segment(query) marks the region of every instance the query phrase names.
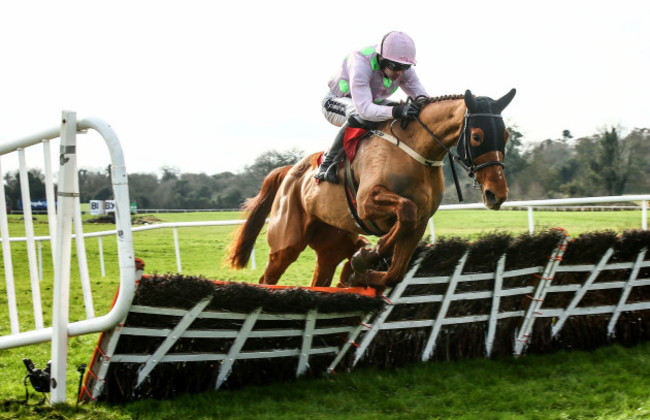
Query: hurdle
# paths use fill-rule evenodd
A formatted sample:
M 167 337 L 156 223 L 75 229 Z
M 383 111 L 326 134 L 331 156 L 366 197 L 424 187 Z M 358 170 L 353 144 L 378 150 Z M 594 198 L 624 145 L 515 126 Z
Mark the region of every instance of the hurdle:
M 138 286 L 134 303 L 124 321 L 100 338 L 79 397 L 83 402 L 99 400 L 114 403 L 146 398 L 170 398 L 183 393 L 225 389 L 309 376 L 331 375 L 364 367 L 393 367 L 425 361 L 443 361 L 474 357 L 521 357 L 527 352 L 543 353 L 566 349 L 590 349 L 616 342 L 629 345 L 650 339 L 650 261 L 645 259 L 650 241 L 649 231 L 629 231 L 619 236 L 608 233 L 590 233 L 571 240 L 562 229 L 554 229 L 531 236 L 489 235 L 471 243 L 455 238 L 421 245 L 404 280 L 384 294 L 372 294 L 372 289 L 300 288 L 228 283 L 183 276 L 144 276 Z

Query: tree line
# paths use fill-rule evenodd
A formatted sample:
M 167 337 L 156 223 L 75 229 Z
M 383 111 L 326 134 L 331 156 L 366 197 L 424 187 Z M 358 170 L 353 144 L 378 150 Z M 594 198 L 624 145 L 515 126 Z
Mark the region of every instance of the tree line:
M 505 171 L 510 191 L 510 200 L 517 200 L 648 193 L 650 189 L 650 179 L 647 175 L 650 169 L 650 128 L 634 129 L 622 137 L 615 127 L 587 137 L 574 139 L 569 130 L 565 130 L 559 138 L 526 144 L 517 127 L 511 126 L 505 154 Z M 183 173 L 172 167 L 162 167 L 160 175 L 149 173 L 131 173 L 128 179 L 131 202 L 135 202 L 139 209 L 238 209 L 245 199 L 256 195 L 265 176 L 276 167 L 294 164 L 305 155 L 299 148 L 286 151 L 272 150 L 259 155 L 251 165 L 246 165 L 240 173 L 224 172 L 211 175 L 203 173 Z M 109 168 L 102 170 L 79 170 L 80 202 L 113 199 Z M 7 173 L 4 178 L 5 194 L 13 209 L 19 208 L 20 192 L 20 174 L 16 171 Z M 44 175 L 38 168 L 27 171 L 32 200 L 45 198 Z M 480 201 L 480 191 L 461 169 L 458 173 L 466 203 Z M 447 162 L 443 167 L 447 192 L 442 203 L 456 203 L 457 199 L 450 166 Z

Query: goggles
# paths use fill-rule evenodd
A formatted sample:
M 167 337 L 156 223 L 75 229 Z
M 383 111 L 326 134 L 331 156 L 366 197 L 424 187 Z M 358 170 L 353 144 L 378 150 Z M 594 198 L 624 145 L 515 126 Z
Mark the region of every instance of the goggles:
M 410 64 L 404 64 L 393 61 L 386 59 L 382 59 L 382 64 L 387 68 L 393 71 L 404 71 L 408 70 L 411 66 Z

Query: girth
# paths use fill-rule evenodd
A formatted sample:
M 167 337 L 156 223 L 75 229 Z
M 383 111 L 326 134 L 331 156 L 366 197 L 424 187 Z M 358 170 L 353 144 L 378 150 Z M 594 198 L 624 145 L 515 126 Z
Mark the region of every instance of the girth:
M 357 209 L 357 200 L 356 200 L 358 185 L 354 177 L 353 171 L 351 167 L 350 160 L 345 157 L 345 173 L 344 180 L 345 194 L 350 211 L 358 227 L 365 231 L 368 234 L 376 236 L 382 236 L 386 234 L 371 221 L 365 222 L 359 217 Z

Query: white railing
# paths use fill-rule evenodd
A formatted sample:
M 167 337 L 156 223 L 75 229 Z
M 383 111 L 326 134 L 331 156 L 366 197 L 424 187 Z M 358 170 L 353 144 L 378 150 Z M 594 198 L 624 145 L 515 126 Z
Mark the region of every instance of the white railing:
M 540 208 L 552 209 L 561 206 L 574 206 L 584 204 L 623 202 L 641 202 L 641 217 L 640 226 L 642 230 L 647 230 L 647 203 L 650 198 L 650 194 L 632 195 L 559 199 L 517 201 L 507 202 L 502 205 L 503 208 L 526 208 L 528 213 L 528 226 L 530 235 L 534 233 L 534 210 Z M 193 227 L 222 226 L 231 226 L 243 224 L 245 220 L 230 220 L 226 221 L 168 222 L 142 226 L 132 227 L 132 232 L 146 231 L 160 229 L 172 229 L 173 233 L 174 251 L 177 272 L 182 273 L 182 264 L 181 251 L 178 238 L 178 229 Z M 103 248 L 103 237 L 116 235 L 117 229 L 82 234 L 84 238 L 98 238 L 99 264 L 102 277 L 106 276 Z M 41 248 L 43 242 L 51 241 L 51 236 L 36 236 L 32 239 L 37 243 L 37 257 L 38 277 L 42 279 L 43 265 Z M 466 209 L 487 210 L 482 203 L 463 204 L 441 205 L 437 211 Z M 429 239 L 433 244 L 436 240 L 433 217 L 429 222 Z M 10 242 L 26 242 L 29 238 L 23 237 L 10 237 Z M 256 270 L 255 249 L 251 257 L 251 269 Z M 86 302 L 87 313 L 93 304 L 91 299 Z M 625 206 L 626 211 L 640 208 L 633 206 Z M 80 227 L 74 231 L 82 232 Z M 76 240 L 77 236 L 73 234 L 72 238 Z M 87 318 L 93 318 L 89 313 Z M 82 279 L 82 284 L 86 283 Z M 79 245 L 83 248 L 83 244 Z
M 528 223 L 529 233 L 533 234 L 535 230 L 534 225 L 534 210 L 541 207 L 551 209 L 561 206 L 574 206 L 582 204 L 641 201 L 641 217 L 640 226 L 642 230 L 647 230 L 647 204 L 650 199 L 650 194 L 643 195 L 632 195 L 572 198 L 564 199 L 532 200 L 507 202 L 502 205 L 503 208 L 526 208 L 528 213 Z M 172 222 L 159 223 L 145 226 L 132 227 L 133 232 L 161 229 L 172 229 L 174 245 L 176 265 L 178 273 L 182 273 L 182 266 L 181 251 L 178 239 L 178 229 L 189 227 L 224 226 L 230 226 L 243 224 L 244 220 L 222 221 Z M 115 229 L 82 234 L 84 238 L 98 238 L 99 260 L 102 277 L 105 277 L 105 262 L 103 252 L 102 237 L 115 235 L 117 231 Z M 480 209 L 487 210 L 482 203 L 463 204 L 441 205 L 437 211 L 467 209 Z M 50 241 L 50 236 L 35 236 L 34 240 L 38 246 L 38 259 L 39 275 L 42 280 L 42 264 L 41 245 L 42 241 Z M 436 242 L 433 218 L 429 220 L 430 242 Z M 9 241 L 23 242 L 27 241 L 27 237 L 12 237 Z M 251 258 L 251 269 L 256 269 L 255 250 Z M 632 210 L 639 209 L 639 206 L 625 206 L 625 210 Z M 606 206 L 600 208 L 606 211 Z M 71 236 L 76 240 L 76 235 Z
M 609 203 L 632 202 L 641 202 L 641 230 L 647 230 L 647 209 L 650 198 L 650 194 L 638 194 L 636 195 L 608 196 L 592 197 L 570 198 L 535 200 L 509 201 L 502 204 L 501 208 L 526 208 L 528 213 L 528 223 L 529 233 L 533 234 L 535 230 L 534 225 L 534 208 L 544 207 L 551 208 L 561 206 L 572 206 L 586 204 Z M 487 210 L 483 203 L 473 203 L 469 204 L 457 204 L 441 205 L 437 211 L 468 209 L 482 209 Z M 435 243 L 435 229 L 432 217 L 429 221 L 430 241 Z
M 114 131 L 108 124 L 98 118 L 89 118 L 77 121 L 75 112 L 63 111 L 61 126 L 0 145 L 0 157 L 12 153 L 18 154 L 22 198 L 23 204 L 32 202 L 27 182 L 28 176 L 25 149 L 42 143 L 48 207 L 49 236 L 45 239 L 51 243 L 54 277 L 53 281 L 52 326 L 45 327 L 43 320 L 43 308 L 40 291 L 38 266 L 44 262 L 37 258 L 35 237 L 30 206 L 24 206 L 25 237 L 18 239 L 26 242 L 31 283 L 35 330 L 20 332 L 10 242 L 16 238 L 9 238 L 4 188 L 0 188 L 0 228 L 11 333 L 0 337 L 0 350 L 52 341 L 51 400 L 53 404 L 65 402 L 68 337 L 103 331 L 111 328 L 124 319 L 133 297 L 136 275 L 131 226 L 127 176 L 122 148 Z M 94 316 L 84 241 L 76 241 L 87 319 L 69 324 L 69 312 L 72 226 L 77 235 L 83 235 L 78 187 L 76 133 L 93 129 L 102 136 L 107 146 L 111 161 L 111 176 L 116 207 L 116 227 L 120 276 L 119 294 L 113 307 L 108 314 L 98 317 Z M 54 207 L 54 187 L 50 147 L 50 141 L 60 137 L 60 143 L 57 202 Z M 0 176 L 4 178 L 1 165 Z

